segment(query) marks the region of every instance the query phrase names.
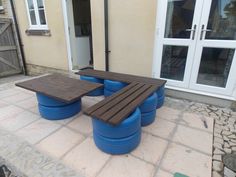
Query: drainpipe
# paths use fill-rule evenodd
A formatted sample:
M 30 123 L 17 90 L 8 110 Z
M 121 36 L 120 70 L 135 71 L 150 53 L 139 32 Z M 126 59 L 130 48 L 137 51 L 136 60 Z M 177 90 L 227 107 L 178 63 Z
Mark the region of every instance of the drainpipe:
M 27 71 L 26 66 L 25 56 L 23 48 L 22 40 L 20 35 L 18 23 L 16 16 L 16 14 L 14 6 L 13 0 L 10 0 L 11 8 L 12 12 L 15 25 L 16 33 L 18 39 L 19 47 L 21 55 L 22 60 L 23 70 L 24 75 L 27 75 Z
M 108 0 L 104 0 L 104 17 L 105 33 L 105 70 L 108 71 L 109 71 L 109 52 L 110 54 L 109 45 L 109 38 L 108 23 Z

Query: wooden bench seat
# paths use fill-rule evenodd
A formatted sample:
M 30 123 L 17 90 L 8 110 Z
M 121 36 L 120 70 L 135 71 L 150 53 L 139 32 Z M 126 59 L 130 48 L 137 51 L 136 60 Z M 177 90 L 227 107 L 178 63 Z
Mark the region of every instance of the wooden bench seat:
M 103 79 L 113 80 L 127 83 L 138 82 L 147 84 L 151 84 L 158 85 L 159 87 L 164 85 L 167 82 L 164 80 L 158 79 L 146 77 L 138 76 L 134 75 L 126 74 L 111 72 L 102 71 L 98 70 L 86 69 L 78 72 L 77 74 L 86 76 L 90 76 Z
M 93 117 L 94 118 L 99 119 L 110 124 L 116 125 L 120 123 L 126 118 L 149 96 L 154 92 L 157 90 L 158 86 L 154 85 L 136 82 L 133 82 L 127 86 L 114 94 L 91 107 L 86 110 L 85 111 L 85 115 L 86 114 Z

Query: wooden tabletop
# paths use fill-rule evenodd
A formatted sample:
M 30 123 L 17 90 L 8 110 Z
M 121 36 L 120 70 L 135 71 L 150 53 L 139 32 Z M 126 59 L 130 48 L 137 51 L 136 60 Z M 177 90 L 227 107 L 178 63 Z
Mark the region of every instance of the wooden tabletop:
M 52 75 L 48 75 L 32 79 L 27 81 L 16 83 L 16 86 L 21 87 L 28 90 L 41 93 L 45 95 L 67 103 L 70 103 L 75 101 L 79 99 L 83 96 L 92 91 L 103 86 L 102 84 L 88 82 L 77 79 L 64 76 L 60 74 L 50 74 Z

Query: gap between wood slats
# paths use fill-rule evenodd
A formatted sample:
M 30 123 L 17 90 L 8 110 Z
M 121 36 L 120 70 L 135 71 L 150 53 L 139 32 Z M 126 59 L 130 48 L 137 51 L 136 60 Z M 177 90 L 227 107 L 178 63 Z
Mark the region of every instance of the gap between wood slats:
M 156 87 L 155 86 L 151 86 L 151 88 L 150 88 L 143 93 L 139 98 L 137 98 L 130 103 L 129 104 L 126 108 L 127 109 L 124 109 L 114 116 L 110 119 L 109 119 L 108 123 L 115 125 L 119 124 L 121 122 L 129 116 L 137 107 L 141 105 L 143 101 L 145 101 L 146 98 L 156 91 Z M 139 104 L 136 103 L 138 102 Z
M 127 91 L 128 90 L 138 84 L 139 83 L 131 83 L 131 84 L 122 89 L 111 96 L 106 98 L 98 103 L 94 105 L 86 110 L 85 109 L 85 113 L 88 115 L 92 115 L 90 114 L 95 111 L 101 107 L 105 104 L 109 103 L 112 100 L 118 97 L 123 94 L 123 92 Z
M 140 89 L 145 85 L 143 84 L 138 84 L 128 90 L 124 92 L 123 90 L 123 92 L 120 96 L 113 99 L 108 103 L 103 105 L 100 109 L 97 110 L 95 114 L 98 116 L 100 116 L 111 109 L 115 106 L 120 104 L 120 103 L 126 99 L 135 92 Z
M 144 85 L 144 86 L 137 90 L 137 91 L 130 95 L 126 98 L 123 100 L 118 104 L 102 114 L 103 115 L 99 115 L 95 114 L 94 116 L 99 118 L 103 120 L 104 121 L 108 121 L 110 119 L 116 114 L 120 111 L 125 108 L 129 105 L 129 103 L 136 99 L 138 97 L 149 88 L 152 86 L 148 85 Z

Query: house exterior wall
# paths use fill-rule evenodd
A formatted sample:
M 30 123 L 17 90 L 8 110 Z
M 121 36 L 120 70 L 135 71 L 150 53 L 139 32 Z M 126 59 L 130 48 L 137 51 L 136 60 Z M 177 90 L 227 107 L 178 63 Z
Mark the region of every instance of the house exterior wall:
M 152 74 L 153 51 L 154 47 L 155 31 L 156 7 L 156 0 L 150 0 L 146 1 L 140 0 L 133 0 L 125 1 L 109 0 L 109 42 L 110 54 L 109 65 L 110 71 L 141 75 L 146 76 L 151 76 Z M 92 23 L 93 37 L 94 61 L 94 65 L 96 69 L 105 69 L 104 54 L 104 9 L 104 5 L 103 0 L 91 0 Z
M 29 23 L 27 14 L 27 10 L 25 0 L 16 0 L 15 3 L 15 7 L 19 26 L 25 53 L 26 62 L 29 66 L 34 65 L 45 67 L 54 68 L 64 70 L 69 70 L 67 55 L 66 37 L 64 29 L 64 25 L 63 14 L 61 1 L 45 0 L 45 6 L 46 16 L 48 27 L 51 33 L 51 36 L 30 36 L 25 33 L 26 30 L 29 29 Z

